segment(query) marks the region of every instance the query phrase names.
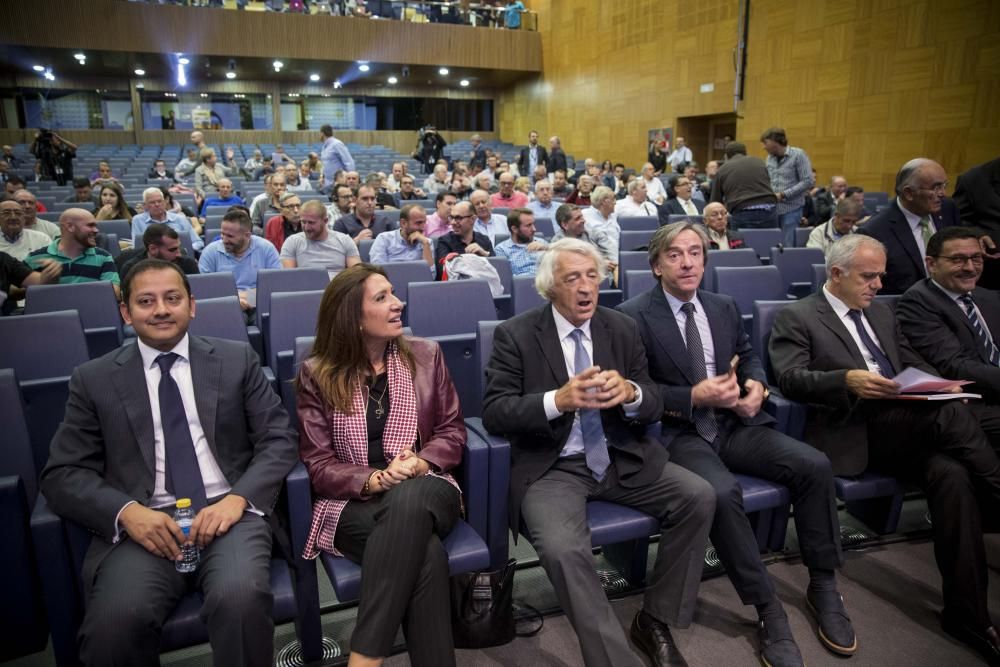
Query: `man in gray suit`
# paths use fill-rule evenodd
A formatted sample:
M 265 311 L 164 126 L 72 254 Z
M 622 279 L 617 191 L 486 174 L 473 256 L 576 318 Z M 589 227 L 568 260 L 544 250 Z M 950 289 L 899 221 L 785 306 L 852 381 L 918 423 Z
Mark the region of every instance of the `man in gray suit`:
M 87 608 L 80 632 L 80 657 L 85 664 L 157 664 L 161 625 L 190 585 L 205 594 L 202 609 L 217 665 L 270 665 L 273 658 L 272 596 L 269 583 L 272 530 L 268 522 L 283 480 L 298 456 L 283 407 L 264 377 L 254 352 L 247 344 L 189 336 L 186 329 L 196 310 L 188 281 L 176 265 L 159 260 L 145 260 L 134 267 L 122 285 L 122 317 L 137 330 L 139 341 L 78 367 L 72 377 L 65 417 L 52 441 L 50 457 L 41 477 L 41 490 L 56 513 L 95 532 L 82 567 Z M 185 537 L 172 517 L 176 497 L 190 497 L 197 513 L 188 538 L 201 548 L 201 563 L 192 575 L 180 574 L 175 567 Z

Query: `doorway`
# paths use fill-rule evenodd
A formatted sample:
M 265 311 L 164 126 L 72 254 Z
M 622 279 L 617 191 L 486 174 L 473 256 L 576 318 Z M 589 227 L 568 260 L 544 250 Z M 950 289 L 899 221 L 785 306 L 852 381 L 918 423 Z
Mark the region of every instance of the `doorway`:
M 735 139 L 737 118 L 735 113 L 682 117 L 677 120 L 675 137 L 684 137 L 686 145 L 691 149 L 695 161 L 698 165 L 699 174 L 704 172 L 705 166 L 711 160 L 721 161 L 724 156 L 724 149 L 727 142 Z

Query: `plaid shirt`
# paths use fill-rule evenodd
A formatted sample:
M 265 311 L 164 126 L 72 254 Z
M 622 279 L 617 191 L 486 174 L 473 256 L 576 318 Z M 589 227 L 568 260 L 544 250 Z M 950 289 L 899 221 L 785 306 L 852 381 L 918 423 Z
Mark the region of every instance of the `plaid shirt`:
M 540 259 L 541 253 L 537 252 L 531 252 L 527 250 L 527 245 L 515 244 L 512 239 L 508 239 L 496 245 L 495 252 L 496 256 L 507 258 L 510 263 L 513 276 L 522 275 L 536 275 L 537 263 Z M 534 240 L 544 242 L 541 238 L 537 237 Z
M 796 147 L 788 146 L 785 155 L 779 158 L 769 154 L 766 164 L 772 187 L 774 192 L 783 194 L 783 198 L 777 205 L 777 211 L 779 215 L 803 207 L 805 203 L 805 196 L 814 185 L 816 181 L 812 175 L 810 160 L 804 151 Z

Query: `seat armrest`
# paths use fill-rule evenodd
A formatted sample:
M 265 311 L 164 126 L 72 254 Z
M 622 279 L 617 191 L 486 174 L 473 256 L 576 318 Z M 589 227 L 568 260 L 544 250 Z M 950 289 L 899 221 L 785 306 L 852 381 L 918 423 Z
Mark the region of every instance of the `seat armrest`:
M 296 559 L 300 559 L 303 552 L 310 528 L 312 516 L 312 507 L 311 488 L 307 470 L 301 461 L 297 461 L 293 468 L 286 477 L 286 497 L 288 508 L 292 546 Z
M 466 514 L 466 520 L 485 542 L 488 538 L 488 506 L 489 488 L 488 484 L 489 464 L 489 446 L 474 430 L 467 428 L 467 437 L 464 447 L 462 464 L 460 468 L 458 481 L 463 491 Z
M 489 433 L 485 428 L 480 418 L 468 418 L 466 422 L 467 429 L 472 431 L 488 445 L 489 455 L 488 516 L 488 534 L 487 543 L 490 549 L 492 569 L 498 569 L 508 560 L 508 503 L 510 479 L 510 444 L 506 439 Z
M 764 406 L 764 410 L 776 420 L 775 428 L 781 432 L 793 438 L 800 440 L 804 437 L 805 425 L 808 412 L 807 406 L 784 397 L 773 388 L 771 388 L 770 395 Z

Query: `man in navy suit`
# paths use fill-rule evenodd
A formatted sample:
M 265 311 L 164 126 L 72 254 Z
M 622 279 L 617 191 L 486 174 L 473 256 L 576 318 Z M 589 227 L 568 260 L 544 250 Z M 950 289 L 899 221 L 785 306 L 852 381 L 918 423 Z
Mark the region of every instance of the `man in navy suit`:
M 878 239 L 886 248 L 886 276 L 882 283 L 882 294 L 902 294 L 911 286 L 926 276 L 925 262 L 927 242 L 936 231 L 961 223 L 955 203 L 946 198 L 947 174 L 941 165 L 927 158 L 916 158 L 906 162 L 897 174 L 895 187 L 896 199 L 886 208 L 856 230 Z
M 618 306 L 635 320 L 646 348 L 651 379 L 657 384 L 664 403 L 661 439 L 669 448 L 671 460 L 705 478 L 716 490 L 716 510 L 710 538 L 743 603 L 756 605 L 759 616 L 758 634 L 762 661 L 769 665 L 802 665 L 802 660 L 775 589 L 758 554 L 758 546 L 743 507 L 741 487 L 732 472 L 751 475 L 786 485 L 791 490 L 803 558 L 811 577 L 805 600 L 817 619 L 820 640 L 830 651 L 849 656 L 858 648 L 853 629 L 836 586 L 835 571 L 842 563 L 832 468 L 825 454 L 767 426 L 774 420 L 761 409 L 769 394 L 765 374 L 744 330 L 738 309 L 732 297 L 699 290 L 710 240 L 701 225 L 679 222 L 659 228 L 649 243 L 649 263 L 659 282 L 653 289 Z
M 692 216 L 697 215 L 702 215 L 705 205 L 705 201 L 692 198 L 692 193 L 695 186 L 694 182 L 685 175 L 674 177 L 671 187 L 675 195 L 666 201 L 664 205 L 667 214 Z

